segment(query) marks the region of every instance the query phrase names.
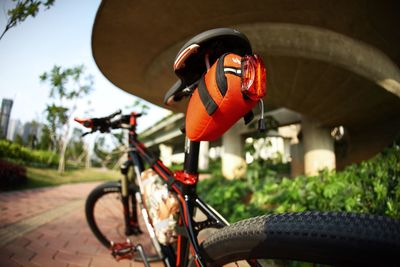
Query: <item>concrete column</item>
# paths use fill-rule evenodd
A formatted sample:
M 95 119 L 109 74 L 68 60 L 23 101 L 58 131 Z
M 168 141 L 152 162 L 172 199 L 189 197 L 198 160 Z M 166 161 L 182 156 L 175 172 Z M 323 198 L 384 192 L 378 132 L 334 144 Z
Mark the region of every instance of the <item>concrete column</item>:
M 163 162 L 165 166 L 170 167 L 172 166 L 172 161 L 173 147 L 168 145 L 160 144 L 159 146 L 160 154 L 160 158 L 162 162 Z
M 293 144 L 290 145 L 290 150 L 291 160 L 290 165 L 291 163 L 291 177 L 295 177 L 304 174 L 304 153 L 303 144 L 304 143 L 300 142 L 299 143 Z
M 232 127 L 232 128 L 223 135 L 222 140 L 223 149 L 222 150 L 222 173 L 225 178 L 232 179 L 241 177 L 245 174 L 246 168 L 246 163 L 244 158 L 243 147 L 243 142 L 240 134 L 240 130 L 245 126 L 241 120 Z
M 330 134 L 330 132 L 328 129 L 320 127 L 317 122 L 309 118 L 303 118 L 302 123 L 303 142 L 304 148 L 304 170 L 306 175 L 317 175 L 319 170 L 325 169 L 334 170 L 336 167 L 336 160 L 334 150 L 334 141 Z
M 205 141 L 203 141 L 200 143 L 199 160 L 199 166 L 198 164 L 199 170 L 208 170 L 209 164 L 209 142 Z
M 289 138 L 283 138 L 283 162 L 285 163 L 289 161 L 291 153 L 290 154 L 291 139 Z

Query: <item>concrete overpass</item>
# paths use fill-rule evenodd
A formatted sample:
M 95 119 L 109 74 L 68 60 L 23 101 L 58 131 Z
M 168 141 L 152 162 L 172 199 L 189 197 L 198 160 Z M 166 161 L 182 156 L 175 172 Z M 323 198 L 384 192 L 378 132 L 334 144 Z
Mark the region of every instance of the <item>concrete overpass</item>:
M 248 3 L 241 1 L 152 1 L 104 0 L 99 8 L 93 28 L 92 47 L 95 60 L 103 74 L 113 83 L 124 90 L 158 105 L 162 105 L 163 95 L 176 80 L 172 70 L 172 64 L 176 54 L 185 41 L 202 31 L 218 27 L 233 27 L 245 33 L 251 41 L 254 51 L 262 55 L 266 62 L 268 73 L 268 91 L 266 101 L 269 110 L 285 107 L 302 114 L 302 129 L 305 169 L 306 173 L 312 173 L 322 167 L 335 168 L 366 159 L 380 151 L 398 135 L 400 127 L 400 31 L 397 31 L 400 2 L 393 0 L 380 1 L 366 0 L 345 1 L 341 0 L 320 1 L 316 0 L 292 1 L 255 0 Z M 347 131 L 347 141 L 344 149 L 335 155 L 334 143 L 330 136 L 331 128 L 343 125 Z M 174 111 L 184 111 L 185 103 L 181 103 Z M 229 141 L 235 143 L 241 141 L 237 138 Z
M 183 161 L 183 151 L 185 139 L 181 129 L 185 121 L 185 117 L 183 113 L 175 113 L 169 115 L 156 123 L 141 133 L 140 138 L 149 149 L 154 153 L 158 153 L 164 163 L 168 166 L 175 162 Z M 200 147 L 199 168 L 202 170 L 208 169 L 209 154 L 209 149 L 213 147 L 223 147 L 223 153 L 231 155 L 227 157 L 222 157 L 223 163 L 223 172 L 226 177 L 234 177 L 242 173 L 238 173 L 238 166 L 243 173 L 244 156 L 243 144 L 246 137 L 250 137 L 259 132 L 256 127 L 257 119 L 255 119 L 247 126 L 241 121 L 222 137 L 212 142 L 202 142 Z M 298 162 L 303 162 L 302 155 L 298 155 L 297 150 L 297 144 L 293 144 L 293 139 L 297 138 L 298 132 L 298 128 L 288 129 L 286 126 L 300 123 L 302 118 L 300 114 L 284 108 L 280 108 L 265 113 L 266 120 L 270 130 L 265 136 L 268 137 L 281 137 L 284 141 L 284 145 L 286 149 L 281 149 L 280 152 L 287 153 L 292 159 L 292 176 L 304 173 L 304 168 L 298 166 Z M 231 167 L 236 165 L 231 163 L 232 161 L 237 161 L 236 169 Z M 291 155 L 285 151 L 291 150 Z M 235 142 L 236 139 L 240 139 L 240 142 Z M 234 138 L 234 142 L 230 141 Z

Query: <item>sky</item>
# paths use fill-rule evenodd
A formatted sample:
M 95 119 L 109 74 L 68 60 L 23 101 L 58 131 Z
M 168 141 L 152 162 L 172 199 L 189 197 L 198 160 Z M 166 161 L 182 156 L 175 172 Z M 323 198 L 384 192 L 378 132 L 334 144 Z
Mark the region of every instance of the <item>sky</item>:
M 42 73 L 50 71 L 55 64 L 67 68 L 84 64 L 86 73 L 94 76 L 94 90 L 88 98 L 80 100 L 76 116 L 82 116 L 87 109 L 87 101 L 91 102 L 90 115 L 94 117 L 105 116 L 121 108 L 125 112 L 133 111 L 124 107 L 132 105 L 136 98 L 115 86 L 104 77 L 96 65 L 92 55 L 91 46 L 91 33 L 95 15 L 100 4 L 100 0 L 83 1 L 79 0 L 56 0 L 54 5 L 48 10 L 40 10 L 36 17 L 27 19 L 8 31 L 0 42 L 0 99 L 7 98 L 13 99 L 14 103 L 10 119 L 19 119 L 24 122 L 35 120 L 44 122 L 43 110 L 52 100 L 48 97 L 50 90 L 49 85 L 40 82 L 39 77 Z M 139 121 L 139 132 L 169 113 L 166 110 L 146 102 L 151 107 L 145 119 Z M 14 3 L 10 0 L 0 0 L 0 30 L 4 29 L 7 19 L 6 12 Z

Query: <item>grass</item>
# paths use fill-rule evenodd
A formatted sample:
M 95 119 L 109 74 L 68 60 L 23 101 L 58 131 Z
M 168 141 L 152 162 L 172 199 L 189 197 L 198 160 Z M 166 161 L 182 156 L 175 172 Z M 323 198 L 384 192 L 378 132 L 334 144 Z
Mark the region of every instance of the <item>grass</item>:
M 92 182 L 97 181 L 118 180 L 121 175 L 118 171 L 96 168 L 85 169 L 71 170 L 66 170 L 63 174 L 59 174 L 56 169 L 45 169 L 41 168 L 27 167 L 27 173 L 28 179 L 27 184 L 17 188 L 18 189 L 38 188 L 41 187 L 52 186 L 71 183 Z

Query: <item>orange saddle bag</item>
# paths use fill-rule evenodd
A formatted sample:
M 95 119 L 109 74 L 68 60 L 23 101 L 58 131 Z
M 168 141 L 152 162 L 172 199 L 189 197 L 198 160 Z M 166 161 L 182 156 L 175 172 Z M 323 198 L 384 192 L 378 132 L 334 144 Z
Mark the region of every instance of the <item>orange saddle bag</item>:
M 262 66 L 251 66 L 254 69 L 248 70 L 248 66 L 243 64 L 246 57 L 242 57 L 232 53 L 228 53 L 221 56 L 207 71 L 200 80 L 190 99 L 187 109 L 186 116 L 186 134 L 191 141 L 211 141 L 220 137 L 241 118 L 250 112 L 261 98 L 265 95 L 265 68 L 261 61 Z M 247 89 L 251 88 L 246 95 L 243 92 L 243 83 L 246 79 L 251 81 Z M 242 74 L 248 76 L 243 78 Z

